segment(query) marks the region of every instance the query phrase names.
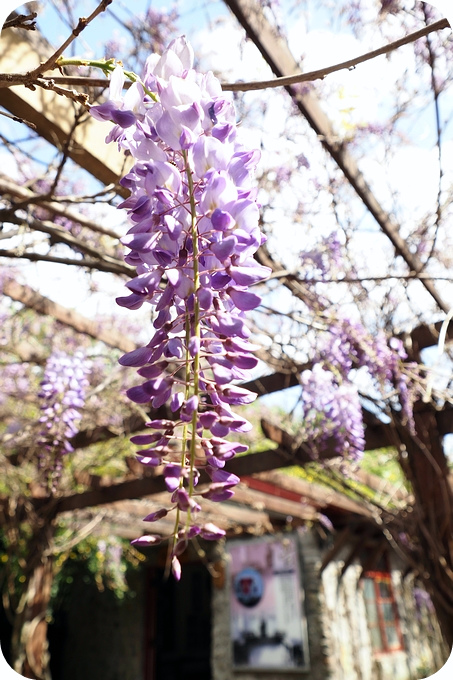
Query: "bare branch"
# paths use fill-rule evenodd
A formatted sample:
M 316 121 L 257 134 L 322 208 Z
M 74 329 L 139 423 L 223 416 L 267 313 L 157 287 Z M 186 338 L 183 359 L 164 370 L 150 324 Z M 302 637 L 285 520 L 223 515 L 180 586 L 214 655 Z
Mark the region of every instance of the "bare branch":
M 2 115 L 16 122 L 24 124 L 31 128 L 31 129 L 36 130 L 37 128 L 35 124 L 31 122 L 17 116 L 12 115 L 0 110 L 0 115 Z
M 113 0 L 104 0 L 95 12 L 87 19 L 80 19 L 78 27 L 74 29 L 73 34 L 55 54 L 33 71 L 23 74 L 0 74 L 0 88 L 22 84 L 28 87 L 38 86 L 74 100 L 86 106 L 88 102 L 88 95 L 60 87 L 64 84 L 75 86 L 109 87 L 109 80 L 104 78 L 97 78 L 70 76 L 42 77 L 42 73 L 55 67 L 55 62 L 65 49 L 76 37 L 75 32 L 80 26 L 81 22 L 86 22 L 80 29 L 77 34 L 98 14 L 106 9 Z M 447 28 L 449 24 L 446 19 L 442 19 L 385 46 L 358 56 L 344 62 L 313 71 L 264 81 L 229 83 L 222 84 L 222 90 L 227 91 L 247 91 L 289 86 L 304 82 L 311 82 L 321 79 L 332 73 L 343 70 L 352 70 L 358 65 L 367 61 L 396 50 L 400 47 L 415 41 L 429 33 Z M 124 87 L 129 87 L 131 83 L 126 82 Z
M 271 80 L 240 83 L 226 83 L 222 84 L 222 89 L 228 91 L 241 91 L 260 90 L 270 88 L 294 85 L 299 83 L 313 81 L 323 79 L 328 75 L 335 72 L 343 70 L 352 70 L 358 65 L 382 55 L 392 52 L 404 45 L 409 44 L 432 32 L 444 29 L 449 27 L 449 22 L 445 18 L 427 26 L 406 36 L 381 47 L 338 64 L 326 67 L 303 74 L 303 73 L 290 76 L 275 78 Z
M 101 261 L 88 260 L 85 258 L 78 259 L 66 258 L 48 255 L 41 255 L 37 253 L 30 253 L 22 251 L 21 252 L 8 250 L 0 249 L 0 257 L 4 257 L 10 259 L 24 259 L 33 262 L 40 262 L 38 261 L 81 267 L 91 270 L 93 270 L 120 275 L 124 275 L 125 273 L 124 268 L 120 265 L 116 266 L 112 264 L 107 264 Z
M 18 225 L 25 224 L 32 230 L 49 234 L 52 238 L 53 242 L 58 242 L 67 245 L 76 251 L 87 255 L 99 261 L 116 268 L 118 272 L 129 276 L 133 275 L 135 270 L 121 260 L 100 252 L 98 248 L 89 246 L 79 239 L 75 238 L 71 233 L 53 222 L 46 220 L 39 220 L 31 218 L 26 219 L 19 217 L 11 210 L 4 210 L 0 212 L 0 217 L 7 222 Z
M 38 16 L 36 12 L 33 12 L 27 15 L 17 15 L 10 19 L 5 22 L 2 29 L 13 28 L 21 28 L 25 30 L 36 30 L 36 22 L 35 20 Z
M 98 6 L 91 14 L 88 18 L 83 17 L 79 19 L 77 26 L 73 30 L 71 34 L 63 44 L 56 50 L 54 54 L 33 71 L 30 73 L 36 77 L 39 77 L 45 72 L 53 69 L 58 59 L 64 52 L 67 48 L 80 34 L 97 16 L 107 9 L 107 7 L 111 4 L 113 0 L 102 0 Z
M 22 208 L 30 204 L 37 204 L 56 215 L 62 216 L 71 221 L 91 230 L 91 231 L 117 239 L 121 236 L 114 231 L 102 226 L 78 212 L 73 211 L 61 205 L 61 203 L 72 201 L 72 197 L 64 196 L 58 196 L 58 202 L 54 201 L 46 200 L 46 197 L 35 193 L 23 186 L 20 186 L 8 178 L 0 176 L 0 193 L 2 197 L 11 196 L 21 199 L 20 204 L 15 206 L 17 208 Z
M 433 32 L 449 27 L 448 19 L 442 19 L 408 35 L 372 51 L 363 54 L 343 62 L 305 73 L 301 73 L 290 76 L 278 77 L 271 80 L 229 83 L 223 83 L 221 88 L 225 91 L 253 91 L 287 86 L 324 79 L 329 74 L 343 70 L 352 70 L 358 65 L 382 55 L 392 52 L 404 45 L 409 44 Z M 35 84 L 44 87 L 44 83 L 51 83 L 55 86 L 60 85 L 99 87 L 105 88 L 109 86 L 110 82 L 107 78 L 97 78 L 73 76 L 40 77 L 39 82 L 33 82 L 34 71 L 27 74 L 0 74 L 0 88 L 20 84 L 28 85 Z M 124 87 L 128 88 L 133 83 L 125 82 Z

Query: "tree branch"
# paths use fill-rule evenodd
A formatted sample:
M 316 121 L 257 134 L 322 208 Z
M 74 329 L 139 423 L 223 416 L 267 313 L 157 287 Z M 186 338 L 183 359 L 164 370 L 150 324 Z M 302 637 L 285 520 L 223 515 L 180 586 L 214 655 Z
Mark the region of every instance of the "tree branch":
M 0 257 L 4 257 L 10 259 L 22 259 L 34 262 L 46 262 L 81 267 L 92 270 L 119 275 L 125 275 L 124 265 L 118 265 L 110 264 L 97 260 L 88 260 L 84 258 L 78 259 L 66 258 L 48 255 L 41 255 L 37 253 L 20 252 L 8 250 L 0 249 Z
M 27 15 L 17 15 L 10 19 L 5 22 L 2 29 L 15 28 L 21 28 L 25 30 L 36 30 L 36 22 L 35 20 L 38 16 L 36 12 L 33 12 Z
M 45 220 L 38 220 L 31 218 L 24 219 L 19 217 L 11 210 L 4 210 L 0 212 L 0 217 L 3 221 L 18 225 L 25 224 L 32 230 L 42 232 L 50 235 L 54 241 L 62 243 L 70 247 L 74 250 L 85 254 L 111 267 L 115 268 L 116 272 L 132 277 L 136 270 L 115 257 L 100 253 L 99 249 L 89 246 L 73 236 L 70 232 L 52 222 Z
M 71 34 L 63 44 L 56 50 L 52 56 L 31 72 L 32 75 L 37 78 L 47 71 L 52 70 L 55 66 L 57 60 L 67 48 L 80 34 L 89 24 L 111 4 L 113 0 L 102 0 L 98 6 L 91 14 L 88 18 L 83 17 L 79 19 L 77 26 L 73 30 Z
M 17 184 L 13 181 L 5 177 L 0 176 L 0 193 L 3 198 L 10 196 L 21 199 L 20 205 L 14 205 L 15 209 L 26 207 L 28 204 L 37 204 L 56 215 L 64 217 L 72 222 L 77 223 L 84 227 L 89 229 L 94 232 L 102 234 L 118 240 L 121 236 L 114 231 L 101 226 L 97 223 L 78 212 L 73 211 L 63 206 L 62 203 L 66 202 L 70 199 L 66 196 L 58 196 L 58 201 L 47 200 L 47 197 L 33 192 L 25 187 Z
M 396 50 L 402 46 L 409 44 L 433 32 L 449 27 L 448 19 L 442 19 L 386 45 L 343 62 L 305 73 L 299 73 L 291 76 L 279 77 L 270 80 L 232 83 L 223 83 L 221 88 L 225 91 L 254 91 L 272 88 L 283 87 L 305 82 L 311 82 L 324 79 L 329 74 L 343 70 L 352 70 L 360 64 Z M 0 74 L 0 88 L 21 84 L 27 85 L 34 84 L 42 86 L 47 82 L 56 85 L 84 86 L 105 88 L 110 85 L 109 79 L 72 76 L 43 77 L 37 82 L 33 82 L 32 78 L 35 72 L 30 72 L 26 74 Z M 133 83 L 125 82 L 124 87 L 128 88 Z

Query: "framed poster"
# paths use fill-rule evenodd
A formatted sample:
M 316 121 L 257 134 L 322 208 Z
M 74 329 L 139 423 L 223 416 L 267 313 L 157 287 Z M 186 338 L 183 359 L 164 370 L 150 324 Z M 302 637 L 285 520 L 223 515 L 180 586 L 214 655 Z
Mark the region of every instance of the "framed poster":
M 236 669 L 298 671 L 308 669 L 309 660 L 305 618 L 302 604 L 299 565 L 296 540 L 292 537 L 271 537 L 231 543 L 228 547 L 230 558 L 231 597 L 231 636 L 233 647 L 233 664 Z

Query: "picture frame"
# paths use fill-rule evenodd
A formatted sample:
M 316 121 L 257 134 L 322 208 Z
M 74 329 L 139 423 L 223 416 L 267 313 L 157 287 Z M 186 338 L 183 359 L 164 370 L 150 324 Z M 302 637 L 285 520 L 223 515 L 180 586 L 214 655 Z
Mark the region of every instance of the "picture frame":
M 291 673 L 309 670 L 309 655 L 307 630 L 301 582 L 301 573 L 296 536 L 276 536 L 242 541 L 233 541 L 228 547 L 231 594 L 230 599 L 230 618 L 233 666 L 235 670 L 274 671 Z

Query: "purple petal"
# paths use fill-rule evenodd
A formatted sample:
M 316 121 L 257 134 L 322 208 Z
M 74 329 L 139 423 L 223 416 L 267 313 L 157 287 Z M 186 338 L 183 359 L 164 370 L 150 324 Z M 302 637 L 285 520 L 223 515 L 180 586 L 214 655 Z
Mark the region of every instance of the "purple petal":
M 233 387 L 224 388 L 221 393 L 220 398 L 230 404 L 235 404 L 235 405 L 252 403 L 257 398 L 257 394 L 253 393 L 248 390 L 235 386 L 231 386 Z
M 212 411 L 210 411 L 200 414 L 199 417 L 200 422 L 204 428 L 209 429 L 211 429 L 212 425 L 218 420 L 218 414 Z
M 169 430 L 173 430 L 175 425 L 173 421 L 166 419 L 157 419 L 146 423 L 146 427 L 148 427 L 154 429 Z
M 212 368 L 215 380 L 218 385 L 226 384 L 231 382 L 232 378 L 232 374 L 231 370 L 223 366 L 219 365 L 214 365 Z
M 228 229 L 233 228 L 235 221 L 233 217 L 229 213 L 216 208 L 213 212 L 211 216 L 211 221 L 213 226 L 216 231 L 225 231 Z
M 152 522 L 159 520 L 165 517 L 168 513 L 168 511 L 164 508 L 162 508 L 158 510 L 149 514 L 144 518 L 143 517 L 143 521 Z
M 170 404 L 171 411 L 174 413 L 175 412 L 181 407 L 184 400 L 184 394 L 181 392 L 177 393 L 173 393 Z
M 175 580 L 179 581 L 181 577 L 181 565 L 179 561 L 176 556 L 172 556 L 171 566 L 171 570 Z
M 207 540 L 217 540 L 225 536 L 226 532 L 218 527 L 212 523 L 208 523 L 201 527 L 200 535 Z
M 199 353 L 200 349 L 200 338 L 196 336 L 192 336 L 189 341 L 188 346 L 189 352 L 191 357 L 195 356 Z
M 162 458 L 158 455 L 152 455 L 150 456 L 137 456 L 137 459 L 139 463 L 145 466 L 157 467 L 157 466 L 161 465 L 162 461 Z
M 271 268 L 263 266 L 257 264 L 253 266 L 231 266 L 228 268 L 228 272 L 237 284 L 243 286 L 249 286 L 265 279 L 271 274 Z
M 167 389 L 160 394 L 153 398 L 152 404 L 154 408 L 158 408 L 167 402 L 167 401 L 171 396 L 171 387 L 170 385 Z
M 141 295 L 133 294 L 126 297 L 120 297 L 116 298 L 116 302 L 119 306 L 126 307 L 132 310 L 139 309 L 143 304 L 145 298 Z
M 213 299 L 213 295 L 212 291 L 208 288 L 200 288 L 197 293 L 197 296 L 200 308 L 204 310 L 208 310 L 211 306 Z
M 234 288 L 229 288 L 227 292 L 228 292 L 236 307 L 242 311 L 248 311 L 256 308 L 261 302 L 261 297 L 253 293 L 245 291 L 238 290 Z
M 127 128 L 135 124 L 137 120 L 135 114 L 131 111 L 117 109 L 112 111 L 112 115 L 111 117 L 112 121 L 118 125 L 123 128 Z
M 160 376 L 165 370 L 168 366 L 168 362 L 162 361 L 151 365 L 140 368 L 137 372 L 142 377 L 151 379 Z
M 124 366 L 137 367 L 141 367 L 145 365 L 149 360 L 153 352 L 151 348 L 146 347 L 142 347 L 134 350 L 123 355 L 119 360 L 120 365 Z
M 171 492 L 175 491 L 179 486 L 181 474 L 182 470 L 181 465 L 173 464 L 168 464 L 165 468 L 164 473 L 163 473 L 166 486 L 168 491 Z
M 90 114 L 96 119 L 102 121 L 109 121 L 112 119 L 112 115 L 113 111 L 117 109 L 117 105 L 111 101 L 107 101 L 102 104 L 90 107 Z
M 141 537 L 133 540 L 132 539 L 131 544 L 141 546 L 139 547 L 146 546 L 155 545 L 161 542 L 162 539 L 161 536 L 155 535 L 145 535 Z
M 223 262 L 225 260 L 233 253 L 237 244 L 236 236 L 232 235 L 226 238 L 225 238 L 220 241 L 212 243 L 210 249 L 219 260 Z
M 232 363 L 236 367 L 247 370 L 253 369 L 257 366 L 258 362 L 257 358 L 249 354 L 235 353 L 227 353 L 226 356 Z
M 234 491 L 228 488 L 223 487 L 223 485 L 218 485 L 220 486 L 216 488 L 214 484 L 210 489 L 202 494 L 202 497 L 215 502 L 221 502 L 229 500 L 234 495 Z
M 186 511 L 190 506 L 190 500 L 189 495 L 186 489 L 182 488 L 177 488 L 172 495 L 171 500 L 174 503 L 176 503 L 180 510 Z
M 148 435 L 144 434 L 140 435 L 136 435 L 130 438 L 131 442 L 137 445 L 146 445 L 157 442 L 161 437 L 160 433 L 154 433 Z
M 145 403 L 149 402 L 151 398 L 149 394 L 145 391 L 142 385 L 134 387 L 127 390 L 126 393 L 127 397 L 132 401 L 136 403 Z

